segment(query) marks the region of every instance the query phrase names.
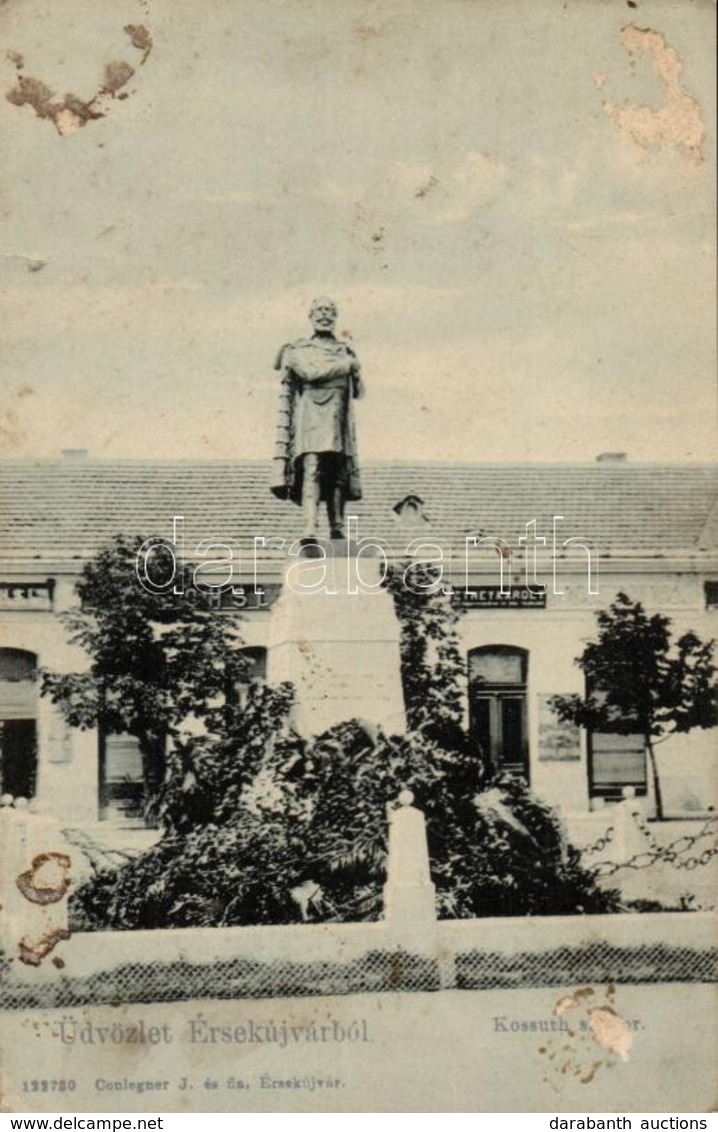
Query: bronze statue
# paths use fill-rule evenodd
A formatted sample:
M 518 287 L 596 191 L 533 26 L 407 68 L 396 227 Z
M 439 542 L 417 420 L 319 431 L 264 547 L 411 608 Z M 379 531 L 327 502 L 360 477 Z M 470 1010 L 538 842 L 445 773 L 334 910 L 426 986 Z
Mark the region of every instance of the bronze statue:
M 276 453 L 274 463 L 276 475 L 271 488 L 274 494 L 302 506 L 305 538 L 316 538 L 319 503 L 325 501 L 331 539 L 344 538 L 344 508 L 347 500 L 353 501 L 361 498 L 352 402 L 364 394 L 359 362 L 353 350 L 335 337 L 337 310 L 333 300 L 318 297 L 312 304 L 309 316 L 315 331 L 310 338 L 302 338 L 281 347 L 274 368 L 281 371 L 281 389 Z

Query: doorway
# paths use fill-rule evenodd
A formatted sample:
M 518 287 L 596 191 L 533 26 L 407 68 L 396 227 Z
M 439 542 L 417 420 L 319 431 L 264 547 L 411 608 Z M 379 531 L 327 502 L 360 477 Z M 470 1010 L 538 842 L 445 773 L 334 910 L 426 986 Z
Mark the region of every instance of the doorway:
M 527 715 L 527 683 L 528 651 L 518 647 L 502 645 L 489 645 L 471 650 L 469 654 L 469 709 L 471 734 L 493 773 L 509 773 L 529 782 L 529 761 Z
M 37 659 L 35 654 L 20 649 L 2 648 L 0 654 L 0 790 L 4 794 L 31 799 L 35 795 L 37 782 Z

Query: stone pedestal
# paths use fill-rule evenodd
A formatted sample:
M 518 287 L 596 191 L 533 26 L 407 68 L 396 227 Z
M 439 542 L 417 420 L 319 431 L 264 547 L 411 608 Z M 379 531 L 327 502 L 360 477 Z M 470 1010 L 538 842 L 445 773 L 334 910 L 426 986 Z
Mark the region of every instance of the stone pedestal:
M 268 646 L 268 680 L 272 685 L 288 680 L 296 686 L 297 704 L 294 722 L 299 732 L 307 737 L 318 735 L 335 724 L 354 718 L 380 727 L 390 734 L 406 730 L 400 671 L 399 628 L 390 594 L 381 587 L 380 560 L 359 555 L 346 543 L 327 543 L 306 547 L 302 555 L 285 568 L 282 593 L 272 609 Z
M 414 798 L 411 791 L 405 789 L 399 797 L 399 806 L 390 816 L 387 880 L 384 890 L 384 916 L 388 929 L 396 944 L 413 953 L 434 954 L 436 935 L 436 915 L 435 888 L 431 880 L 424 814 L 412 805 Z

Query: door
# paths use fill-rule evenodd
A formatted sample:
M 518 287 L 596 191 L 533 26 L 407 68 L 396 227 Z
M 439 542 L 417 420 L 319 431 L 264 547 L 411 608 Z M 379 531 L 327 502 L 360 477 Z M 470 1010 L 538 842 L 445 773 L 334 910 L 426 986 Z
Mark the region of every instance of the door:
M 19 649 L 5 648 L 0 650 L 0 792 L 15 797 L 33 798 L 36 791 L 37 769 L 36 720 L 37 708 L 37 692 L 36 677 L 37 663 L 35 654 Z
M 526 703 L 528 654 L 526 650 L 511 646 L 493 645 L 472 650 L 469 655 L 469 697 L 471 734 L 494 773 L 510 773 L 529 782 L 529 755 L 527 735 L 527 708 Z

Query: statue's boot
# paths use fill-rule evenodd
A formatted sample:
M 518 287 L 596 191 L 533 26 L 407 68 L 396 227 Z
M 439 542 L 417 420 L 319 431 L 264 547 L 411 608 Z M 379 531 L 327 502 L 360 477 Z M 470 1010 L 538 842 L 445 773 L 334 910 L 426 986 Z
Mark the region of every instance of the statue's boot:
M 318 456 L 314 454 L 307 454 L 304 458 L 304 470 L 302 499 L 303 521 L 303 527 L 304 537 L 315 538 L 317 531 L 318 513 L 321 491 L 321 486 L 319 478 Z
M 333 539 L 342 539 L 345 537 L 344 530 L 344 494 L 341 487 L 334 487 L 329 493 L 327 500 L 327 512 L 330 529 L 330 537 Z

